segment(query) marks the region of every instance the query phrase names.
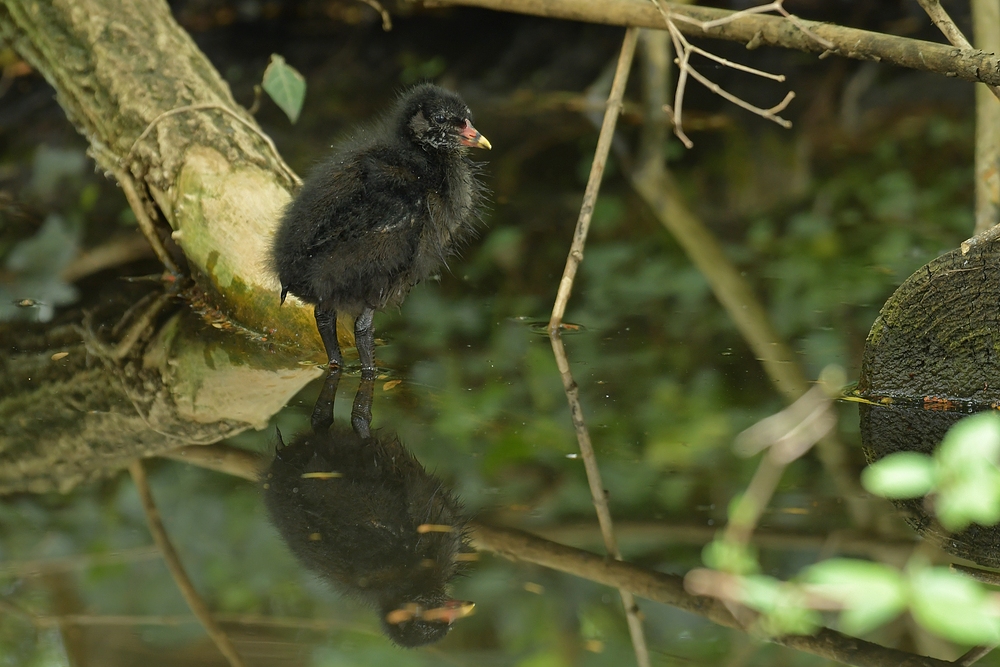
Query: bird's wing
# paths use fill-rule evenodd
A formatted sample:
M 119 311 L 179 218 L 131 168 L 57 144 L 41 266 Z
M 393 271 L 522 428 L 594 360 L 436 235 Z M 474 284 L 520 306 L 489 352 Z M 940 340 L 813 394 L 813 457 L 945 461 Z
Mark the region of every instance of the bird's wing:
M 310 243 L 311 250 L 375 234 L 379 235 L 401 231 L 418 225 L 426 209 L 423 192 L 417 175 L 405 165 L 399 164 L 376 151 L 372 151 L 358 156 L 327 175 L 324 202 L 329 217 L 327 223 Z

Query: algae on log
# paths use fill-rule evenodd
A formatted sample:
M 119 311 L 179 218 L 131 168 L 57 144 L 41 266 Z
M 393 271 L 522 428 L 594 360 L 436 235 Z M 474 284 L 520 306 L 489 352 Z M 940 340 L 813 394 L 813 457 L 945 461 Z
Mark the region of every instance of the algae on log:
M 51 83 L 67 116 L 90 143 L 90 155 L 121 184 L 140 218 L 147 214 L 158 228 L 145 230 L 153 243 L 182 251 L 192 275 L 216 307 L 235 322 L 274 341 L 299 344 L 320 359 L 323 351 L 309 308 L 294 299 L 279 309 L 278 282 L 267 271 L 266 246 L 297 179 L 244 108 L 236 103 L 225 81 L 174 19 L 165 0 L 51 0 L 0 0 L 0 36 Z
M 8 351 L 0 359 L 0 495 L 21 492 L 66 492 L 82 483 L 103 478 L 127 466 L 135 458 L 163 455 L 185 446 L 210 444 L 251 428 L 261 429 L 303 386 L 322 372 L 318 367 L 301 365 L 297 355 L 281 355 L 230 331 L 214 330 L 185 308 L 173 313 L 155 314 L 156 323 L 143 329 L 125 354 L 118 354 L 124 341 L 103 342 L 86 326 L 69 325 L 47 330 L 38 325 L 26 332 L 24 324 L 0 326 L 0 349 Z
M 867 338 L 857 392 L 861 397 L 877 402 L 903 402 L 945 408 L 950 403 L 960 409 L 982 409 L 1000 405 L 1000 250 L 1000 240 L 969 244 L 938 257 L 917 271 L 902 284 L 884 305 Z

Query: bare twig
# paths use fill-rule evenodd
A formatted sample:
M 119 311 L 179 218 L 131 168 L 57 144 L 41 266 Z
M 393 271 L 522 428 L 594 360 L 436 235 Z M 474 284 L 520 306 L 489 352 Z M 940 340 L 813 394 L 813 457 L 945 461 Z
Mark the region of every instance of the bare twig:
M 976 208 L 974 233 L 980 233 L 1000 223 L 1000 103 L 994 95 L 995 91 L 988 87 L 976 86 L 976 122 L 975 155 Z M 974 45 L 982 51 L 1000 53 L 1000 0 L 971 0 Z
M 360 0 L 372 8 L 379 13 L 382 20 L 382 28 L 384 32 L 388 32 L 392 30 L 392 21 L 389 12 L 376 0 Z
M 115 615 L 93 614 L 66 614 L 54 616 L 31 616 L 37 627 L 50 627 L 60 625 L 133 627 L 138 626 L 176 626 L 200 622 L 194 615 Z M 248 614 L 218 613 L 213 616 L 217 622 L 229 625 L 295 629 L 325 632 L 334 629 L 346 629 L 355 632 L 371 635 L 377 634 L 371 627 L 361 624 L 350 624 L 338 619 L 285 617 Z M 0 601 L 1 609 L 4 601 Z
M 84 339 L 88 349 L 107 361 L 120 361 L 126 357 L 152 328 L 155 319 L 172 298 L 169 294 L 155 294 L 151 302 L 128 328 L 124 336 L 116 342 L 110 345 L 106 344 L 97 337 L 90 328 L 89 316 L 84 319 Z
M 938 0 L 918 0 L 918 2 L 928 15 L 934 24 L 951 44 L 961 49 L 973 50 L 973 46 L 955 24 Z M 994 85 L 986 85 L 999 100 L 1000 98 L 1000 86 Z
M 791 128 L 791 122 L 776 115 L 783 110 L 794 97 L 794 92 L 789 92 L 782 102 L 769 109 L 759 108 L 726 91 L 696 70 L 691 63 L 691 55 L 696 53 L 730 68 L 777 81 L 784 81 L 785 76 L 772 74 L 724 59 L 691 44 L 675 24 L 675 19 L 698 25 L 705 30 L 727 24 L 745 16 L 770 11 L 784 11 L 781 6 L 782 0 L 738 12 L 716 20 L 703 23 L 668 10 L 661 0 L 650 0 L 657 8 L 671 37 L 677 57 L 675 61 L 679 65 L 678 83 L 675 90 L 674 103 L 672 107 L 664 106 L 664 110 L 670 115 L 677 136 L 687 148 L 693 148 L 693 143 L 683 130 L 682 111 L 687 79 L 689 75 L 714 93 L 735 104 L 749 111 L 787 128 Z
M 614 535 L 613 523 L 596 458 L 582 411 L 577 384 L 573 378 L 559 331 L 550 331 L 551 342 L 570 408 L 572 421 L 583 461 L 605 548 L 613 558 L 620 561 L 622 557 Z M 641 621 L 634 598 L 629 590 L 620 588 L 619 592 L 625 609 L 630 633 L 636 654 L 637 662 L 640 667 L 648 667 L 650 662 Z
M 145 201 L 139 194 L 131 174 L 126 169 L 114 168 L 113 173 L 127 199 L 130 206 L 136 217 L 139 226 L 156 255 L 168 272 L 176 276 L 180 276 L 180 271 L 161 241 L 154 224 L 145 207 Z
M 243 478 L 254 483 L 258 481 L 262 469 L 268 464 L 260 454 L 243 449 L 220 444 L 210 445 L 189 445 L 162 454 L 163 457 Z
M 142 462 L 137 460 L 129 464 L 129 471 L 138 491 L 146 516 L 149 528 L 169 570 L 183 596 L 191 609 L 221 652 L 225 656 L 232 667 L 244 667 L 244 663 L 229 638 L 213 618 L 210 611 L 188 577 L 177 553 L 169 539 L 161 520 L 150 489 Z
M 563 318 L 578 267 L 582 259 L 594 207 L 598 194 L 607 158 L 611 145 L 618 116 L 621 110 L 622 99 L 636 45 L 639 32 L 637 28 L 629 28 L 626 32 L 619 58 L 611 93 L 609 97 L 590 173 L 570 250 L 559 286 L 549 323 L 550 333 L 557 332 Z
M 0 575 L 25 576 L 33 576 L 48 572 L 73 570 L 102 565 L 141 561 L 154 559 L 160 557 L 160 552 L 154 547 L 139 547 L 101 554 L 85 554 L 47 559 L 20 561 L 9 561 L 0 565 Z
M 953 663 L 956 665 L 962 667 L 968 667 L 974 664 L 997 648 L 996 646 L 977 646 L 970 649 Z
M 103 270 L 114 267 L 147 257 L 151 254 L 151 245 L 143 236 L 136 234 L 116 237 L 103 244 L 90 249 L 76 257 L 60 274 L 60 278 L 67 282 L 74 282 Z

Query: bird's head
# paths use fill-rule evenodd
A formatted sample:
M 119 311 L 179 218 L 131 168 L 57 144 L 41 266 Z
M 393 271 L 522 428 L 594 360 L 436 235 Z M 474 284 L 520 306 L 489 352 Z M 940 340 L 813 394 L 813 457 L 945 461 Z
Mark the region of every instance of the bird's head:
M 423 84 L 408 91 L 401 99 L 402 114 L 400 132 L 409 140 L 424 149 L 440 152 L 458 152 L 467 147 L 491 149 L 491 143 L 472 125 L 470 109 L 458 95 L 432 84 Z
M 397 645 L 412 648 L 439 641 L 450 632 L 452 625 L 456 620 L 469 616 L 475 607 L 474 603 L 449 599 L 440 594 L 436 596 L 419 598 L 415 601 L 384 605 L 383 610 L 383 626 L 386 633 Z

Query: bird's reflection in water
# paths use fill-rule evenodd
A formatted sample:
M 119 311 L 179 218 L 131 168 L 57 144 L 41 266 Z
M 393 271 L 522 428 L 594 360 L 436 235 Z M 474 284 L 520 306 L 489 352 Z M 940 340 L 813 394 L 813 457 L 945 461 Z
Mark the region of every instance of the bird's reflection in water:
M 334 424 L 333 405 L 341 373 L 334 371 L 328 375 L 312 415 L 312 431 L 299 434 L 287 445 L 280 441 L 274 459 L 263 479 L 265 501 L 273 522 L 301 563 L 330 581 L 338 590 L 378 610 L 386 634 L 400 646 L 413 647 L 438 641 L 448 633 L 454 621 L 471 613 L 474 604 L 451 599 L 446 592 L 448 584 L 475 557 L 467 538 L 467 520 L 458 501 L 439 479 L 428 473 L 392 433 L 370 431 L 373 380 L 361 380 L 352 410 L 351 429 Z

